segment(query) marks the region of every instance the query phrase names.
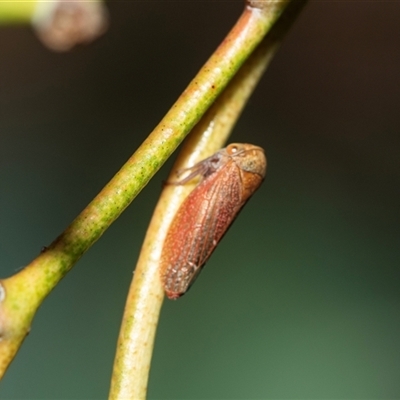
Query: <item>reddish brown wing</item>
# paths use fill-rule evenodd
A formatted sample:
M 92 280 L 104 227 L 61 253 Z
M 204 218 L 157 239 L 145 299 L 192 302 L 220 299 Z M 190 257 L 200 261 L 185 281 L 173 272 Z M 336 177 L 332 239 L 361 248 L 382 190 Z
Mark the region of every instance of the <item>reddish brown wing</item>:
M 232 222 L 243 205 L 241 193 L 242 189 L 240 170 L 234 162 L 230 161 L 220 169 L 202 181 L 185 200 L 180 207 L 171 225 L 164 244 L 161 260 L 161 272 L 165 290 L 169 298 L 177 298 L 186 292 L 197 276 L 201 269 Z

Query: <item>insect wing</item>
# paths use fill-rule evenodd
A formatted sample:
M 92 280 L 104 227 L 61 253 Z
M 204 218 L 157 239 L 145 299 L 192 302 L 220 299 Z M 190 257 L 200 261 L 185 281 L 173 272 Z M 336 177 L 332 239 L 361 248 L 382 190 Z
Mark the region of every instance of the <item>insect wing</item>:
M 165 241 L 161 263 L 163 282 L 168 297 L 176 298 L 184 294 L 196 278 L 202 267 L 207 260 L 243 205 L 241 197 L 241 179 L 239 169 L 234 162 L 230 161 L 219 170 L 206 178 L 194 189 L 181 205 L 171 225 Z

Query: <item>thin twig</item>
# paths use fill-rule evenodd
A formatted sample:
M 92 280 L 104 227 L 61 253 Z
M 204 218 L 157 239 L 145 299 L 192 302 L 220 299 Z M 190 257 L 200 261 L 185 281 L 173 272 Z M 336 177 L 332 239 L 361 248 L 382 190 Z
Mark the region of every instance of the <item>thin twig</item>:
M 159 275 L 159 260 L 164 240 L 169 226 L 179 206 L 192 188 L 190 184 L 181 186 L 167 185 L 164 189 L 155 210 L 145 238 L 128 295 L 117 347 L 109 399 L 142 399 L 146 397 L 148 377 L 155 335 L 161 307 L 164 296 Z M 238 73 L 225 90 L 199 122 L 188 137 L 172 170 L 169 180 L 174 180 L 176 171 L 193 165 L 221 148 L 229 136 L 247 101 L 277 49 L 281 40 L 305 2 L 301 1 L 289 9 L 285 16 L 270 33 L 242 67 Z

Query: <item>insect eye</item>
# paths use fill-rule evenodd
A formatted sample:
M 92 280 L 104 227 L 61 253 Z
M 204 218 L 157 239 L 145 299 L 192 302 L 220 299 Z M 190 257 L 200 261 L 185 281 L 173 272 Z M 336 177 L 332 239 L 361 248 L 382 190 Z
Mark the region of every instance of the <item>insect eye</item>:
M 236 153 L 240 150 L 239 149 L 237 145 L 229 145 L 227 149 L 229 154 L 231 155 Z

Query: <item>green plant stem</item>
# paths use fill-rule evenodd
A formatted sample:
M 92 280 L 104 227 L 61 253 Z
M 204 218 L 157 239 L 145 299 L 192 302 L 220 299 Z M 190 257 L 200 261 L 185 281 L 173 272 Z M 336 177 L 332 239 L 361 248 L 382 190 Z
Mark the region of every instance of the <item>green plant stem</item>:
M 134 154 L 105 187 L 60 236 L 30 264 L 17 274 L 0 282 L 0 377 L 4 374 L 29 330 L 34 314 L 44 299 L 83 254 L 103 233 L 131 202 L 176 148 L 225 87 L 243 63 L 253 51 L 287 5 L 286 1 L 276 2 L 272 14 L 253 7 L 247 7 L 238 22 L 221 45 L 184 92 L 159 124 Z
M 164 296 L 159 275 L 159 261 L 164 240 L 169 226 L 177 210 L 184 199 L 192 189 L 192 185 L 188 184 L 183 186 L 167 185 L 164 189 L 155 210 L 144 241 L 127 299 L 116 352 L 109 399 L 142 399 L 146 397 L 148 379 L 156 329 Z M 212 154 L 224 145 L 251 94 L 276 51 L 283 37 L 306 1 L 301 1 L 290 7 L 270 33 L 242 67 L 221 95 L 203 117 L 189 135 L 172 170 L 169 180 L 176 180 L 176 170 L 188 167 Z
M 9 1 L 0 1 L 0 23 L 6 24 L 13 23 L 30 23 L 34 14 L 37 4 L 37 0 L 25 1 L 15 1 L 11 0 Z

